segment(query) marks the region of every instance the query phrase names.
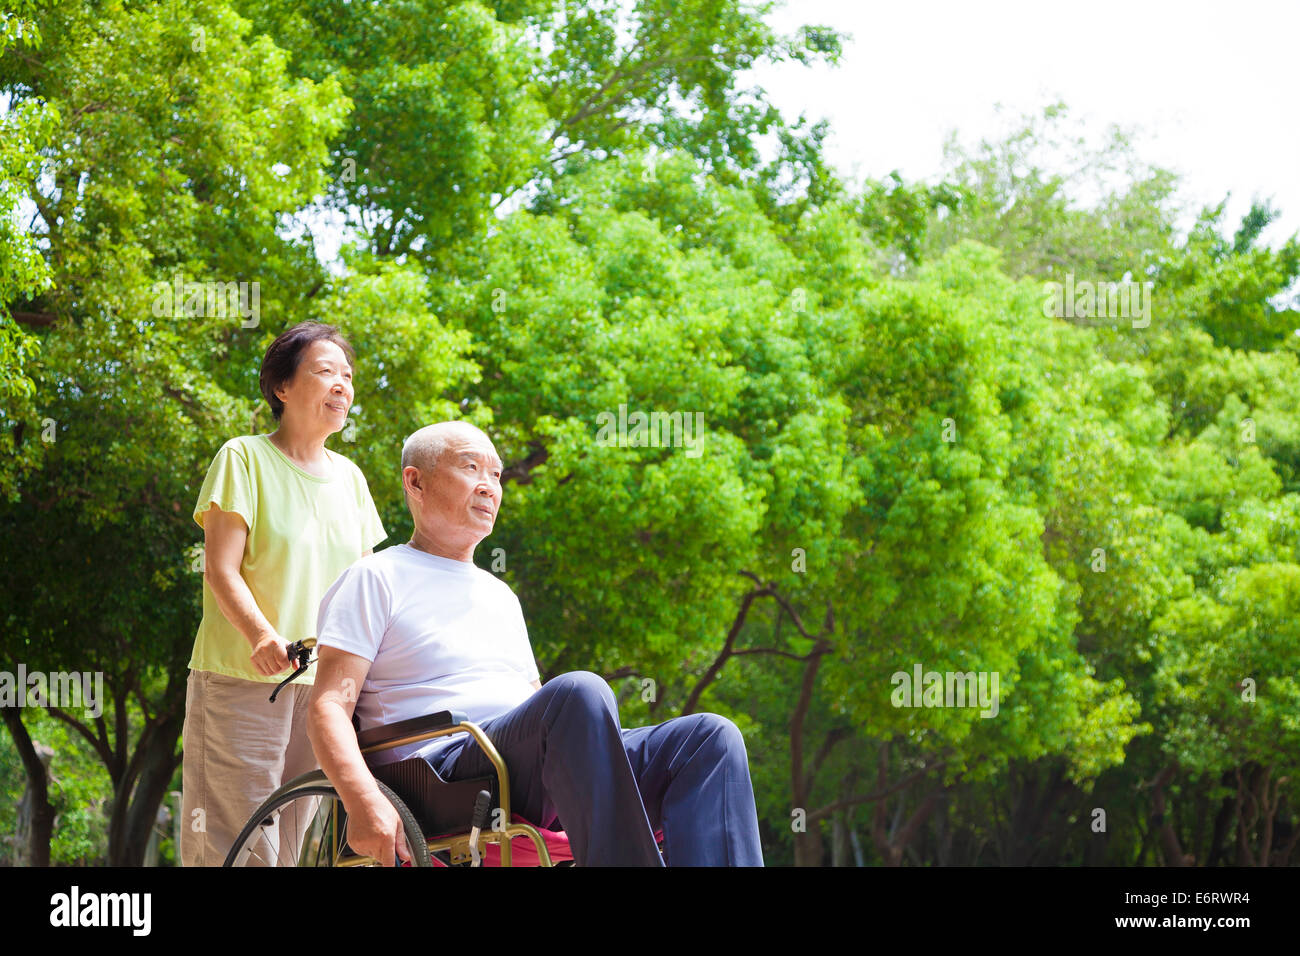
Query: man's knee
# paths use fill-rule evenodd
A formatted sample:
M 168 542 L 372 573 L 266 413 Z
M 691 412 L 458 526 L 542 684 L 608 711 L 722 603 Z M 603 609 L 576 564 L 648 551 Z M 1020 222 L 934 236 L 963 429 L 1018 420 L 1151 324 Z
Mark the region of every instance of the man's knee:
M 733 721 L 720 715 L 711 713 L 700 713 L 693 716 L 697 719 L 696 732 L 705 743 L 720 756 L 729 756 L 741 760 L 747 760 L 743 734 Z
M 607 682 L 597 674 L 586 671 L 575 671 L 562 674 L 543 684 L 543 690 L 549 692 L 555 701 L 566 710 L 575 708 L 593 713 L 617 713 L 617 703 L 612 690 Z

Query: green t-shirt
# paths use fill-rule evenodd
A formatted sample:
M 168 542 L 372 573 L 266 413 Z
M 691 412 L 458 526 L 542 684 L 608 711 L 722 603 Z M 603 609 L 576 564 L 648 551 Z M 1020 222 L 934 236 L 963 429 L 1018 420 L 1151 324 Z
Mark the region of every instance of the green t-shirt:
M 262 614 L 281 637 L 290 642 L 315 635 L 317 611 L 324 594 L 346 568 L 387 537 L 361 471 L 344 457 L 327 450 L 333 471 L 328 478 L 317 477 L 296 466 L 264 435 L 234 437 L 223 445 L 210 465 L 195 507 L 194 518 L 201 528 L 211 504 L 242 516 L 249 531 L 240 570 Z M 290 673 L 267 677 L 258 673 L 249 659 L 252 649 L 246 637 L 223 616 L 205 576 L 203 583 L 203 615 L 188 667 L 259 682 L 277 683 Z M 312 684 L 315 665 L 296 682 Z

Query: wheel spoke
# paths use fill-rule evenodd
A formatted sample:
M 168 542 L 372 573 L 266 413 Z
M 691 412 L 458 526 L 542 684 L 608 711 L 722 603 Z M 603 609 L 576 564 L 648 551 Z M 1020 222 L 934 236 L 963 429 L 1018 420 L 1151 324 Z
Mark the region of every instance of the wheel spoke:
M 228 857 L 228 866 L 312 866 L 335 867 L 345 855 L 350 863 L 359 859 L 344 850 L 347 841 L 348 819 L 336 792 L 325 782 L 319 784 L 309 783 L 273 797 L 257 811 L 252 822 L 246 825 Z M 400 799 L 385 788 L 380 788 L 399 811 L 409 843 L 417 841 L 422 850 L 425 845 L 417 823 Z M 430 866 L 426 852 L 418 865 Z
M 333 828 L 337 818 L 336 812 L 337 798 L 329 788 L 305 788 L 287 796 L 263 814 L 257 826 L 247 831 L 233 866 L 334 866 Z

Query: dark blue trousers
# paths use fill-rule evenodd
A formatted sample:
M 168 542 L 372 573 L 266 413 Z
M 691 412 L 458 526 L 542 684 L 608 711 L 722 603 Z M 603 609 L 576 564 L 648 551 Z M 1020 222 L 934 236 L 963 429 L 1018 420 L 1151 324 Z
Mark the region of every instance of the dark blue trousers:
M 582 671 L 563 674 L 549 681 L 517 708 L 479 724 L 502 755 L 509 771 L 512 810 L 543 828 L 565 830 L 577 864 L 584 866 L 763 866 L 756 810 L 743 736 L 732 721 L 712 713 L 693 714 L 650 727 L 621 729 L 613 690 L 599 675 Z M 471 736 L 457 735 L 426 755 L 429 763 L 444 779 L 454 780 L 493 773 L 492 766 Z M 653 833 L 662 828 L 665 848 L 661 857 Z

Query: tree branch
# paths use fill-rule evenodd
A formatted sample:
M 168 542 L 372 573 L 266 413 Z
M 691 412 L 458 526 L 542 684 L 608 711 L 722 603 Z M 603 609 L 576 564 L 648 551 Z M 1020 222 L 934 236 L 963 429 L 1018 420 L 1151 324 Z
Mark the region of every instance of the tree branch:
M 36 327 L 53 326 L 57 320 L 57 315 L 51 312 L 38 312 L 17 311 L 9 313 L 15 321 L 25 325 Z
M 851 728 L 841 727 L 834 728 L 826 734 L 818 751 L 815 755 L 805 781 L 805 788 L 807 792 L 811 791 L 816 774 L 833 748 L 841 741 L 852 735 Z
M 531 471 L 547 461 L 549 457 L 549 452 L 547 448 L 539 443 L 533 442 L 529 446 L 532 450 L 526 458 L 503 469 L 501 480 L 502 484 L 512 480 L 521 485 L 526 485 L 532 482 Z
M 753 603 L 760 596 L 771 592 L 766 586 L 750 590 L 742 600 L 741 605 L 725 639 L 723 647 L 692 690 L 681 712 L 682 716 L 694 713 L 703 692 L 716 677 L 732 653 L 732 646 L 741 629 Z M 739 572 L 757 581 L 757 577 L 746 571 Z
M 51 706 L 46 709 L 51 715 L 67 724 L 83 736 L 89 743 L 106 766 L 110 763 L 111 753 L 106 740 L 101 739 L 98 735 L 92 734 L 89 728 L 73 718 L 60 708 Z M 99 719 L 102 725 L 102 718 Z
M 669 67 L 675 70 L 677 66 L 688 63 L 715 59 L 712 55 L 701 54 L 692 56 L 666 57 L 643 60 L 630 69 L 624 69 L 628 58 L 607 78 L 597 90 L 590 94 L 576 112 L 562 120 L 547 140 L 552 142 L 560 132 L 612 106 L 627 90 L 620 90 L 608 96 L 603 96 L 616 83 L 624 84 L 628 81 L 635 80 L 656 69 L 663 67 Z
M 821 820 L 840 810 L 861 804 L 881 800 L 909 786 L 918 779 L 943 769 L 948 761 L 943 759 L 939 763 L 921 768 L 895 783 L 869 794 L 840 800 L 825 806 L 809 814 L 806 820 L 810 823 Z

